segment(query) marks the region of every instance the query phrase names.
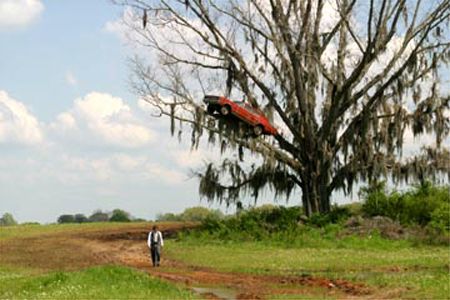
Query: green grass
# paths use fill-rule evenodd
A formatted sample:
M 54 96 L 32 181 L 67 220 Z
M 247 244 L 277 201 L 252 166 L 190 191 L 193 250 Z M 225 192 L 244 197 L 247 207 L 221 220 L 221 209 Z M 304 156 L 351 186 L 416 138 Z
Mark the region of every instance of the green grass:
M 365 284 L 374 291 L 373 297 L 394 298 L 441 299 L 450 299 L 450 250 L 448 246 L 434 246 L 418 245 L 406 240 L 393 241 L 382 238 L 376 233 L 365 237 L 351 236 L 338 238 L 339 230 L 331 226 L 321 229 L 309 229 L 292 235 L 288 232 L 276 239 L 267 239 L 263 241 L 238 241 L 213 239 L 209 236 L 182 235 L 179 241 L 168 240 L 164 249 L 164 255 L 172 259 L 185 262 L 190 265 L 207 267 L 226 272 L 242 272 L 254 274 L 297 275 L 305 274 L 333 279 L 344 279 Z M 125 268 L 108 266 L 92 268 L 74 272 L 43 273 L 30 269 L 18 269 L 14 264 L 9 269 L 0 266 L 0 299 L 118 299 L 165 299 L 194 298 L 194 294 L 175 285 L 151 278 L 147 274 Z M 149 224 L 90 223 L 85 224 L 51 225 L 46 226 L 32 225 L 0 228 L 0 243 L 6 239 L 37 236 L 67 232 L 72 233 L 101 230 L 125 229 Z M 331 296 L 320 290 L 311 294 L 307 291 L 302 295 L 276 295 L 268 296 L 276 299 L 297 299 L 314 295 L 321 297 Z
M 322 277 L 346 279 L 369 285 L 378 290 L 386 287 L 392 290 L 397 289 L 402 297 L 446 299 L 450 293 L 449 271 L 450 257 L 449 249 L 445 247 L 433 247 L 429 246 L 415 247 L 403 241 L 391 241 L 373 237 L 374 241 L 368 241 L 369 238 L 359 238 L 353 237 L 347 246 L 343 248 L 337 241 L 335 246 L 323 247 L 300 247 L 292 248 L 280 247 L 269 242 L 217 243 L 211 243 L 177 242 L 167 243 L 166 254 L 174 259 L 180 260 L 189 264 L 198 266 L 209 267 L 228 272 L 241 272 L 259 274 L 299 275 L 306 274 Z
M 413 270 L 404 272 L 376 273 L 365 273 L 355 274 L 354 279 L 389 291 L 390 290 L 400 289 L 401 298 L 428 299 L 450 299 L 450 276 L 448 267 L 437 268 L 420 270 Z
M 60 272 L 41 275 L 31 275 L 26 273 L 26 271 L 13 271 L 10 269 L 0 269 L 0 299 L 192 299 L 196 297 L 192 292 L 154 278 L 149 277 L 146 273 L 122 267 L 112 266 L 102 266 L 88 269 L 76 272 Z
M 254 273 L 258 274 L 273 273 L 282 274 L 286 272 L 295 274 L 305 272 L 347 272 L 352 270 L 359 271 L 388 268 L 392 266 L 438 268 L 448 264 L 448 250 L 444 247 L 430 247 L 397 249 L 393 251 L 389 250 L 369 249 L 351 249 L 309 248 L 285 249 L 260 243 L 248 243 L 217 245 L 196 245 L 180 243 L 171 243 L 165 250 L 172 257 L 196 265 L 216 268 L 224 271 Z

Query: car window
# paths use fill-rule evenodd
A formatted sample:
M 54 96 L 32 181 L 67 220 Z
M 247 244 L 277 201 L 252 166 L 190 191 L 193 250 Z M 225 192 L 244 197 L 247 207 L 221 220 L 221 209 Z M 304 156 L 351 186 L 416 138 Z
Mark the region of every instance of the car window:
M 251 106 L 250 104 L 246 103 L 243 101 L 236 101 L 234 102 L 243 108 L 250 112 L 258 115 L 262 115 L 262 113 L 256 109 Z
M 247 104 L 246 103 L 245 107 L 247 110 L 255 114 L 259 114 L 257 115 L 261 114 L 258 110 L 252 107 L 251 105 Z

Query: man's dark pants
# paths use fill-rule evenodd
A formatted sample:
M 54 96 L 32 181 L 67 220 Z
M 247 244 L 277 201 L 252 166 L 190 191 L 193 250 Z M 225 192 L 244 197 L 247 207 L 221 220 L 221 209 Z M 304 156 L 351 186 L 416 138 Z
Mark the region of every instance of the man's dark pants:
M 156 244 L 154 245 L 152 245 L 150 250 L 151 254 L 151 258 L 152 260 L 153 266 L 159 266 L 160 264 L 160 252 L 161 248 L 160 245 Z

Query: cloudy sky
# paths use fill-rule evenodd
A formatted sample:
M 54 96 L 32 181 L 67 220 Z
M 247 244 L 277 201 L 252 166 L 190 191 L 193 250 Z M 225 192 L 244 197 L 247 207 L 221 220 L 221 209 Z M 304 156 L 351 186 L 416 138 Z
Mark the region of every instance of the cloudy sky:
M 137 217 L 152 218 L 159 212 L 178 212 L 189 206 L 208 204 L 198 198 L 196 179 L 189 179 L 190 170 L 200 167 L 203 160 L 218 154 L 213 149 L 190 153 L 189 147 L 170 137 L 166 122 L 155 119 L 142 109 L 136 97 L 129 90 L 127 82 L 129 74 L 127 59 L 130 53 L 116 33 L 107 27 L 121 16 L 121 9 L 104 0 L 59 1 L 55 0 L 0 0 L 0 214 L 10 212 L 20 221 L 53 222 L 62 213 L 90 213 L 96 209 L 109 210 L 119 207 L 127 210 Z

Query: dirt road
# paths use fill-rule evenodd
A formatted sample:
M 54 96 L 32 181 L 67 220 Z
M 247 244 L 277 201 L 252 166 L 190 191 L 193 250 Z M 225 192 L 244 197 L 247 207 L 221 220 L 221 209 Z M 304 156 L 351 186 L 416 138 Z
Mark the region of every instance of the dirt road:
M 371 297 L 371 291 L 366 286 L 345 281 L 309 276 L 279 276 L 253 275 L 238 273 L 226 273 L 207 268 L 189 265 L 179 261 L 174 257 L 163 256 L 163 266 L 159 268 L 154 268 L 150 266 L 148 249 L 146 245 L 148 226 L 141 225 L 133 227 L 128 226 L 124 229 L 114 229 L 93 230 L 86 232 L 67 232 L 7 240 L 0 243 L 0 264 L 16 265 L 44 271 L 61 270 L 75 270 L 91 266 L 110 264 L 122 265 L 143 270 L 156 277 L 173 282 L 181 283 L 209 299 L 225 299 L 229 298 L 244 299 L 263 299 L 278 294 L 310 294 L 312 290 L 316 293 L 340 298 Z M 173 224 L 160 226 L 164 234 L 168 239 L 178 231 L 195 226 L 191 224 Z

